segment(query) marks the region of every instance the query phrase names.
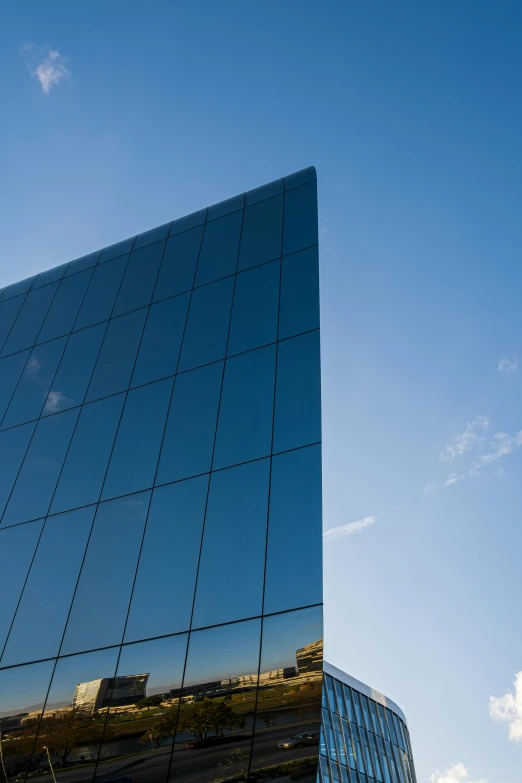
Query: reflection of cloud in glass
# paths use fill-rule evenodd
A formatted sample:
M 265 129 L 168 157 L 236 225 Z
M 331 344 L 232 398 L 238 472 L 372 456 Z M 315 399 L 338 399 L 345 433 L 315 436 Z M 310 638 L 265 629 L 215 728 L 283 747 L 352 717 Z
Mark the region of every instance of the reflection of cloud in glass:
M 301 649 L 323 638 L 322 607 L 313 607 L 264 618 L 261 666 L 261 671 L 266 672 L 283 667 L 296 666 L 296 652 Z
M 245 675 L 251 675 L 257 672 L 259 656 L 260 620 L 250 620 L 244 622 L 227 625 L 205 630 L 193 632 L 190 639 L 184 687 L 189 687 L 201 683 L 227 679 Z
M 51 390 L 48 395 L 44 408 L 44 412 L 49 413 L 53 413 L 58 411 L 62 409 L 66 403 L 73 403 L 74 401 L 68 398 L 61 392 L 57 390 Z
M 36 356 L 31 356 L 28 361 L 26 366 L 25 373 L 26 377 L 33 378 L 37 377 L 41 367 L 40 362 Z

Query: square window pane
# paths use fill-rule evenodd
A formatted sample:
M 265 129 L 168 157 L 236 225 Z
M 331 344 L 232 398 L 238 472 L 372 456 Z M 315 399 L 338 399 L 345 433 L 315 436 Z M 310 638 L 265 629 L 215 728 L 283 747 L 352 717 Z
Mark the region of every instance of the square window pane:
M 4 515 L 3 524 L 12 524 L 42 517 L 47 514 L 76 422 L 79 410 L 75 409 L 42 419 L 38 423 Z
M 150 303 L 166 242 L 162 241 L 133 252 L 130 256 L 128 264 L 113 312 L 114 316 L 134 310 Z
M 57 289 L 59 283 L 54 283 L 31 292 L 27 296 L 4 346 L 2 353 L 4 355 L 17 352 L 34 344 Z
M 145 492 L 99 504 L 66 630 L 61 653 L 65 654 L 117 644 L 121 642 L 143 535 L 151 492 Z
M 269 478 L 270 465 L 267 459 L 212 473 L 200 561 L 192 628 L 198 628 L 261 615 L 265 556 Z M 234 573 L 234 579 L 230 578 L 230 567 Z M 246 538 L 248 542 L 248 555 L 245 550 Z
M 128 256 L 124 256 L 108 263 L 99 266 L 95 269 L 87 292 L 74 326 L 75 330 L 87 327 L 106 320 L 110 318 L 126 267 Z
M 0 433 L 0 463 L 2 466 L 0 473 L 0 518 L 3 513 L 16 480 L 36 425 L 32 422 L 21 426 L 10 429 Z
M 237 264 L 243 212 L 239 211 L 206 223 L 196 276 L 196 285 L 202 285 L 235 273 Z
M 89 536 L 94 515 L 95 506 L 86 508 L 48 518 L 43 531 L 2 660 L 2 665 L 8 665 L 57 656 Z M 17 530 L 27 526 L 22 525 L 10 529 Z
M 223 363 L 220 362 L 176 376 L 172 400 L 161 455 L 156 483 L 161 484 L 205 473 L 210 470 L 211 465 L 223 371 Z
M 56 375 L 46 399 L 42 415 L 47 415 L 76 406 L 83 402 L 106 330 L 108 321 L 71 334 Z
M 260 202 L 245 209 L 241 238 L 241 243 L 238 268 L 240 271 L 272 260 L 281 256 L 283 219 L 283 195 Z
M 153 493 L 124 640 L 130 641 L 188 630 L 190 624 L 208 487 L 208 474 L 157 488 Z M 173 552 L 183 553 L 181 557 L 173 559 Z
M 29 349 L 28 350 L 0 359 L 0 421 L 1 421 L 8 407 L 21 375 L 24 370 L 29 354 Z
M 23 295 L 0 303 L 0 347 L 4 347 L 3 346 L 15 322 L 25 300 L 25 295 Z
M 280 262 L 276 261 L 237 275 L 228 346 L 228 356 L 238 353 L 260 347 L 275 341 L 277 337 L 279 294 Z
M 269 455 L 271 448 L 274 391 L 275 359 L 276 353 L 275 346 L 272 345 L 228 359 L 226 363 L 213 464 L 213 470 Z
M 2 599 L 0 603 L 0 656 L 10 629 L 38 541 L 42 527 L 42 521 L 38 521 L 0 530 L 0 567 L 2 575 Z M 6 709 L 2 702 L 2 712 Z
M 33 348 L 29 357 L 2 423 L 2 428 L 8 427 L 38 418 L 40 415 L 65 347 L 67 338 L 63 337 Z
M 88 287 L 92 274 L 92 268 L 65 279 L 61 282 L 45 321 L 38 337 L 38 342 L 41 343 L 69 333 L 72 329 Z
M 152 305 L 150 309 L 132 378 L 132 385 L 136 386 L 173 375 L 176 372 L 189 303 L 190 295 L 186 293 Z
M 203 232 L 203 225 L 191 230 L 173 236 L 167 242 L 154 292 L 153 301 L 157 301 L 190 290 L 193 286 Z
M 277 612 L 305 605 L 310 605 L 322 602 L 322 545 L 321 455 L 320 446 L 312 446 L 272 457 L 272 468 L 264 608 L 265 613 Z M 290 550 L 293 558 L 287 557 Z
M 90 383 L 86 398 L 86 402 L 125 390 L 129 386 L 148 310 L 144 308 L 110 320 Z
M 283 255 L 289 254 L 317 244 L 318 239 L 317 190 L 316 182 L 310 183 L 286 192 L 284 207 Z
M 282 262 L 280 312 L 279 333 L 279 339 L 290 337 L 319 327 L 319 278 L 318 249 L 314 247 L 284 258 Z
M 52 514 L 98 502 L 125 398 L 125 394 L 119 394 L 82 407 L 82 409 L 52 504 Z M 78 413 L 78 408 L 74 410 L 43 419 L 39 426 L 64 416 Z
M 224 358 L 226 350 L 234 284 L 234 278 L 228 278 L 195 290 L 192 295 L 180 360 L 179 371 L 188 370 Z
M 102 493 L 102 499 L 128 494 L 151 487 L 154 481 L 170 398 L 173 380 L 169 379 L 144 386 L 128 393 Z
M 321 388 L 319 330 L 293 338 L 280 342 L 278 348 L 273 451 L 280 452 L 321 441 Z

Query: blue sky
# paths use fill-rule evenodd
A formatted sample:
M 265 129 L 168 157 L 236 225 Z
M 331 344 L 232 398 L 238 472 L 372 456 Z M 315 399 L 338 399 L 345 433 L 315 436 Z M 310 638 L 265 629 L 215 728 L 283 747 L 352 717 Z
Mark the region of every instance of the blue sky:
M 520 396 L 522 391 L 521 288 L 522 105 L 520 99 L 522 7 L 513 0 L 370 3 L 301 0 L 159 2 L 68 3 L 11 3 L 0 24 L 0 75 L 2 92 L 0 286 L 311 164 L 318 169 L 321 235 L 324 404 L 325 528 L 341 527 L 367 520 L 325 540 L 326 643 L 329 660 L 396 699 L 409 717 L 419 782 L 452 783 L 504 783 L 521 779 L 522 745 L 508 738 L 522 731 L 522 681 L 517 709 L 513 680 L 522 667 L 522 626 L 520 622 L 522 467 Z

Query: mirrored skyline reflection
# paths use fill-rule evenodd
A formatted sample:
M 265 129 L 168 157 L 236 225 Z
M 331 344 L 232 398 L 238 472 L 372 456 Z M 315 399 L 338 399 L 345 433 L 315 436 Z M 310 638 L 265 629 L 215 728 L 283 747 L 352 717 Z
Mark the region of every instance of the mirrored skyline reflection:
M 0 566 L 3 574 L 0 632 L 0 714 L 8 782 L 49 776 L 49 754 L 58 783 L 127 778 L 138 783 L 206 783 L 276 775 L 285 780 L 296 774 L 315 783 L 316 746 L 283 751 L 278 743 L 288 734 L 313 725 L 319 705 L 322 651 L 320 394 L 316 174 L 311 168 L 126 240 L 0 292 Z

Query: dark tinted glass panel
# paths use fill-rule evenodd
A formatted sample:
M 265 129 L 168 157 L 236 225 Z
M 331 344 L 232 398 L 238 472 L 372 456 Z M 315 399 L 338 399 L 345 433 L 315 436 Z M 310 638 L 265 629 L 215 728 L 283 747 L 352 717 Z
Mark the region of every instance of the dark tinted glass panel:
M 245 195 L 245 202 L 246 206 L 254 204 L 282 193 L 284 192 L 284 183 L 282 179 L 277 180 L 249 191 Z
M 86 402 L 124 390 L 129 386 L 147 314 L 146 308 L 110 320 L 86 397 Z
M 176 372 L 187 313 L 190 295 L 186 293 L 158 303 L 150 308 L 132 379 L 133 386 L 142 384 L 172 375 Z
M 6 411 L 21 375 L 24 369 L 30 352 L 27 350 L 22 352 L 0 359 L 0 422 Z
M 229 214 L 243 208 L 244 204 L 244 194 L 240 194 L 208 207 L 207 217 L 207 221 L 211 221 L 215 219 Z
M 280 263 L 276 261 L 237 275 L 228 348 L 229 355 L 253 349 L 275 341 L 277 337 Z
M 316 246 L 283 259 L 282 264 L 279 336 L 280 340 L 319 327 L 319 279 L 318 252 Z
M 38 275 L 34 275 L 30 277 L 12 284 L 6 288 L 2 297 L 2 301 L 4 301 L 19 295 L 27 293 L 30 289 L 37 276 Z
M 155 301 L 187 291 L 192 288 L 197 264 L 203 231 L 203 226 L 178 234 L 168 240 L 162 262 L 154 293 L 153 300 Z
M 223 370 L 223 363 L 216 363 L 176 377 L 171 406 L 166 429 L 156 483 L 160 484 L 209 472 L 211 464 Z
M 259 687 L 256 718 L 256 731 L 252 752 L 252 769 L 259 770 L 274 763 L 271 748 L 276 747 L 278 742 L 305 734 L 303 744 L 293 738 L 294 747 L 287 748 L 291 761 L 281 777 L 281 782 L 307 778 L 306 774 L 310 775 L 312 780 L 317 761 L 321 715 L 321 701 L 323 646 L 323 628 L 321 607 L 315 607 L 265 618 L 263 623 Z
M 66 630 L 61 652 L 63 654 L 101 647 L 121 642 L 150 499 L 150 491 L 103 503 L 99 505 L 84 561 Z
M 193 591 L 195 586 L 208 486 L 208 475 L 157 488 L 153 494 L 125 636 L 128 641 L 182 631 L 189 628 L 193 602 Z
M 171 224 L 170 222 L 165 224 L 151 229 L 137 236 L 135 242 L 133 250 L 135 250 L 167 238 Z
M 317 244 L 318 240 L 317 227 L 317 183 L 313 182 L 285 193 L 283 244 L 283 254 L 289 254 Z
M 206 219 L 207 208 L 195 212 L 180 218 L 172 222 L 170 230 L 170 236 L 191 229 L 204 223 Z
M 321 405 L 319 339 L 319 330 L 280 342 L 278 348 L 274 437 L 273 452 L 283 451 L 321 441 Z
M 47 415 L 76 406 L 82 403 L 90 380 L 107 326 L 106 322 L 72 334 L 68 342 L 59 367 L 47 397 L 42 415 Z
M 30 423 L 0 433 L 0 464 L 2 468 L 0 471 L 0 514 L 2 514 L 6 505 L 26 452 L 35 427 L 35 423 Z
M 101 251 L 97 251 L 92 253 L 71 261 L 65 273 L 64 277 L 67 277 L 78 272 L 88 269 L 96 265 Z
M 236 271 L 242 220 L 242 210 L 213 221 L 206 224 L 204 232 L 196 278 L 196 285 L 201 285 L 231 274 Z
M 282 195 L 261 202 L 245 209 L 241 238 L 241 244 L 238 269 L 243 270 L 277 258 L 281 255 L 283 216 L 283 196 Z
M 0 303 L 0 345 L 2 347 L 11 330 L 25 299 L 25 296 L 19 296 L 19 297 Z
M 88 270 L 65 279 L 61 282 L 38 338 L 40 343 L 68 333 L 72 330 L 75 320 L 84 297 L 92 275 L 92 270 Z
M 185 335 L 181 354 L 179 370 L 185 370 L 200 366 L 225 357 L 234 283 L 233 278 L 228 278 L 198 289 L 194 290 L 190 305 Z
M 172 379 L 147 385 L 129 392 L 126 402 L 108 470 L 102 494 L 102 499 L 128 494 L 153 486 L 172 387 Z
M 0 531 L 0 565 L 4 587 L 0 604 L 0 657 L 6 640 L 31 563 L 42 527 L 42 521 L 17 526 Z M 4 705 L 0 709 L 0 718 Z
M 274 392 L 275 356 L 275 345 L 267 347 L 231 358 L 226 362 L 213 467 L 220 468 L 265 456 L 270 453 L 272 433 L 272 420 Z
M 3 741 L 3 756 L 7 780 L 19 779 L 23 780 L 27 772 L 44 760 L 45 750 L 39 746 L 33 750 L 39 720 L 47 694 L 54 666 L 54 660 L 0 671 L 0 717 L 2 721 L 2 732 L 5 738 L 9 737 L 9 741 Z M 22 722 L 22 715 L 30 720 Z M 12 727 L 5 730 L 6 723 Z
M 38 288 L 49 283 L 61 280 L 68 265 L 67 263 L 61 265 L 44 271 L 39 274 L 33 282 L 32 289 Z
M 2 423 L 3 428 L 31 420 L 39 417 L 47 397 L 53 379 L 64 350 L 67 338 L 63 337 L 34 348 L 29 357 Z
M 311 182 L 315 182 L 317 180 L 315 167 L 311 166 L 294 173 L 284 178 L 285 188 L 288 190 Z
M 174 749 L 170 780 L 179 781 L 187 780 L 196 773 L 197 782 L 207 783 L 228 775 L 229 760 L 232 753 L 239 757 L 243 770 L 248 762 L 255 704 L 256 688 L 259 661 L 260 621 L 253 620 L 195 632 L 190 635 L 183 693 L 183 701 L 180 707 L 178 727 Z M 206 736 L 212 747 L 191 746 L 190 752 L 184 750 L 184 743 L 195 743 L 199 738 L 191 719 L 195 714 L 205 717 L 220 701 L 222 705 L 216 720 Z M 213 740 L 218 732 L 229 738 L 226 742 Z
M 162 241 L 133 252 L 130 257 L 121 287 L 114 309 L 113 315 L 118 315 L 141 307 L 150 303 L 166 242 Z
M 212 474 L 198 577 L 193 623 L 193 627 L 203 627 L 261 615 L 265 552 L 269 475 L 269 460 L 262 460 Z M 234 579 L 229 578 L 233 567 Z
M 57 655 L 93 520 L 95 507 L 87 508 L 48 518 L 43 531 L 2 660 L 2 665 L 6 665 L 47 658 Z M 20 530 L 27 526 L 22 525 L 10 530 Z
M 321 602 L 322 596 L 321 549 L 321 455 L 320 446 L 312 446 L 273 457 L 270 505 L 264 611 L 268 613 Z M 289 550 L 294 554 L 288 558 Z
M 3 354 L 13 353 L 33 345 L 37 337 L 57 289 L 58 282 L 30 292 L 27 296 L 14 325 L 4 345 Z
M 97 746 L 102 736 L 105 720 L 107 692 L 115 671 L 118 652 L 118 648 L 114 648 L 61 659 L 57 662 L 39 730 L 36 746 L 41 749 L 47 744 L 51 755 L 51 760 L 58 766 L 68 765 L 69 774 L 84 781 L 91 780 L 93 769 L 88 767 L 77 771 L 75 776 L 74 766 L 95 760 L 97 755 Z M 70 740 L 64 749 L 64 736 Z M 41 750 L 43 757 L 46 750 Z
M 59 512 L 90 504 L 98 500 L 123 406 L 125 395 L 121 394 L 83 407 L 78 422 L 56 491 L 52 506 L 52 513 Z M 50 417 L 42 422 L 46 423 L 67 415 L 77 414 L 77 410 Z
M 78 415 L 78 410 L 71 410 L 40 420 L 38 424 L 4 515 L 3 524 L 11 524 L 45 516 L 48 510 Z
M 175 733 L 187 643 L 187 634 L 122 647 L 115 680 L 108 692 L 109 713 L 97 771 L 97 779 L 106 779 L 108 774 L 114 775 L 115 756 L 123 756 L 120 762 L 123 775 L 129 763 L 134 763 L 128 757 L 131 752 L 140 754 L 134 758 L 148 783 L 165 783 L 170 761 L 172 741 Z
M 126 267 L 128 256 L 124 256 L 110 263 L 99 266 L 95 269 L 88 289 L 77 319 L 75 325 L 75 329 L 84 328 L 108 319 L 111 314 Z
M 109 246 L 102 250 L 101 254 L 98 261 L 98 265 L 102 263 L 128 253 L 133 249 L 135 237 L 130 238 L 119 242 Z

